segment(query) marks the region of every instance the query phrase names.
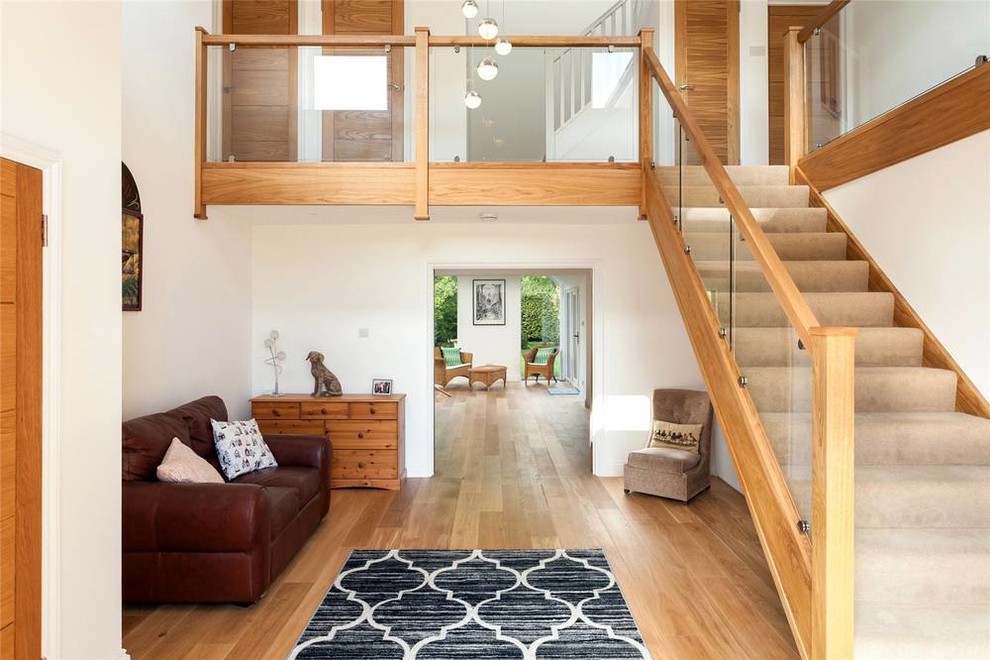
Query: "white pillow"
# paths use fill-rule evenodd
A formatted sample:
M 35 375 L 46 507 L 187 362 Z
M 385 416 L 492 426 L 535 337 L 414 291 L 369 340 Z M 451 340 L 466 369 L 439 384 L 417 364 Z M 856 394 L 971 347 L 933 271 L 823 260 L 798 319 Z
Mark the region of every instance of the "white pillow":
M 157 478 L 162 482 L 181 483 L 224 483 L 223 478 L 211 464 L 177 438 L 173 438 L 162 462 L 156 469 Z
M 270 449 L 264 441 L 259 428 L 255 420 L 243 421 L 220 422 L 211 419 L 216 450 L 221 467 L 229 480 L 246 473 L 269 467 L 277 467 L 277 463 Z

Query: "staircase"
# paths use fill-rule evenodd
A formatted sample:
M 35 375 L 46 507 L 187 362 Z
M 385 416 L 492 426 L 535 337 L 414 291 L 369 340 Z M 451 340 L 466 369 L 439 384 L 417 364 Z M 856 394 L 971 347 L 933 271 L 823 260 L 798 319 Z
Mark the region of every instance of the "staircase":
M 846 234 L 826 231 L 826 209 L 809 207 L 808 187 L 788 185 L 788 167 L 726 167 L 729 174 L 821 324 L 859 327 L 856 345 L 855 640 L 856 658 L 990 658 L 990 420 L 955 412 L 957 378 L 955 372 L 923 366 L 923 333 L 918 329 L 894 326 L 894 295 L 869 290 L 867 262 L 846 260 Z M 702 167 L 657 168 L 657 175 L 672 206 L 679 207 L 683 235 L 724 327 L 731 328 L 730 344 L 800 513 L 810 513 L 811 389 L 810 362 L 740 235 L 732 232 L 729 216 Z

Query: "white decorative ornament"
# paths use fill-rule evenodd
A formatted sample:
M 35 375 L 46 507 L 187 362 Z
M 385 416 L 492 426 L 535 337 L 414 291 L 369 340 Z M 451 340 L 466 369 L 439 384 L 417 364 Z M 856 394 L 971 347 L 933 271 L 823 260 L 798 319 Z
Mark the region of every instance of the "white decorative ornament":
M 484 19 L 478 26 L 478 33 L 483 39 L 490 40 L 495 38 L 498 34 L 499 28 L 497 23 L 494 19 L 489 17 Z
M 264 360 L 265 364 L 272 366 L 274 373 L 274 389 L 272 394 L 275 396 L 281 396 L 279 385 L 279 376 L 282 370 L 282 366 L 277 363 L 284 362 L 286 358 L 286 354 L 282 351 L 278 350 L 277 341 L 280 337 L 278 330 L 272 330 L 268 338 L 265 339 L 264 346 L 269 350 L 270 356 Z
M 481 96 L 475 91 L 470 91 L 465 94 L 464 101 L 467 108 L 472 109 L 476 109 L 481 106 L 482 101 Z
M 461 9 L 462 13 L 464 17 L 470 19 L 475 17 L 479 12 L 479 8 L 476 0 L 464 0 Z
M 486 56 L 479 64 L 477 68 L 477 73 L 482 80 L 489 81 L 493 80 L 498 75 L 498 65 L 490 58 Z
M 494 47 L 495 52 L 501 56 L 505 56 L 509 54 L 512 49 L 512 44 L 507 38 L 503 37 L 499 38 Z

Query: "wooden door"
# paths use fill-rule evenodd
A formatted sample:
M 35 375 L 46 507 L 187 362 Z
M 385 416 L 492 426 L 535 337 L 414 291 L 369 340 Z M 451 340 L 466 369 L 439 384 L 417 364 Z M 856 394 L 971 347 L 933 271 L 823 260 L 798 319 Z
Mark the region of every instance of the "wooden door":
M 41 475 L 42 251 L 42 171 L 5 159 L 0 159 L 0 657 L 37 660 L 41 654 Z
M 770 5 L 768 9 L 768 65 L 769 83 L 768 87 L 769 115 L 769 165 L 784 165 L 784 44 L 786 31 L 792 26 L 803 26 L 809 24 L 822 9 L 823 5 Z
M 723 164 L 739 164 L 739 0 L 675 0 L 675 64 L 676 82 L 686 101 Z
M 323 143 L 322 160 L 327 161 L 403 161 L 403 102 L 404 60 L 402 48 L 393 48 L 389 54 L 389 109 L 383 112 L 365 111 L 327 111 L 323 113 Z M 322 0 L 323 32 L 328 35 L 346 34 L 384 35 L 404 33 L 404 8 L 402 0 Z M 326 54 L 383 54 L 382 50 L 363 49 L 359 51 L 338 49 L 332 51 L 328 49 Z
M 224 54 L 223 160 L 250 161 L 295 161 L 297 152 L 297 49 L 284 47 L 252 48 L 242 46 Z M 297 0 L 223 0 L 224 32 L 228 34 L 298 34 Z

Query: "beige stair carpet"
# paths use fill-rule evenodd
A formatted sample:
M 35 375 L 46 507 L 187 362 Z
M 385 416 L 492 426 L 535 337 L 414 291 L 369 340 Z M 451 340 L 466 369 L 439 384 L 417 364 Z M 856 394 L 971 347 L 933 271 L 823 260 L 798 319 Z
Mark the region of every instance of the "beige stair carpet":
M 893 296 L 868 290 L 868 264 L 846 260 L 846 235 L 826 232 L 825 210 L 808 207 L 808 188 L 788 185 L 787 167 L 729 167 L 729 172 L 796 284 L 823 325 L 853 325 L 860 329 L 856 344 L 856 658 L 990 659 L 990 420 L 955 412 L 956 376 L 951 372 L 923 366 L 921 331 L 894 326 Z M 658 168 L 661 183 L 677 211 L 687 245 L 724 324 L 733 326 L 730 342 L 777 457 L 802 513 L 810 512 L 811 428 L 811 377 L 809 360 L 746 245 L 732 225 L 727 211 L 702 167 Z

